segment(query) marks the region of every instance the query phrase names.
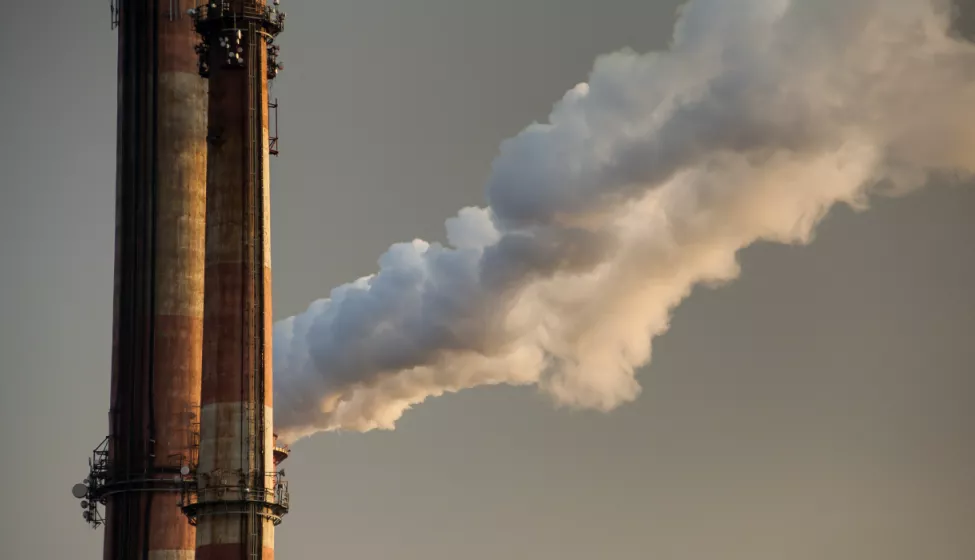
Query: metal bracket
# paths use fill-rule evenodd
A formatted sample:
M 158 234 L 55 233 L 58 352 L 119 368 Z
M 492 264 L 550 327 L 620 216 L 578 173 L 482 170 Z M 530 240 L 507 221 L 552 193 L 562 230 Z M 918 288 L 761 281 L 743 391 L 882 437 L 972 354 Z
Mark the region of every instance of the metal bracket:
M 92 456 L 89 460 L 89 475 L 83 482 L 75 485 L 72 490 L 74 497 L 80 500 L 84 518 L 94 529 L 105 522 L 99 507 L 106 505 L 109 497 L 121 493 L 144 492 L 180 492 L 182 488 L 179 469 L 160 467 L 147 472 L 141 472 L 134 476 L 121 477 L 114 472 L 109 460 L 109 444 L 110 438 L 106 437 L 93 451 Z
M 120 17 L 120 8 L 119 4 L 120 0 L 110 0 L 110 15 L 111 29 L 114 30 L 119 27 Z
M 194 26 L 201 40 L 196 49 L 199 59 L 199 72 L 202 77 L 209 77 L 211 49 L 219 48 L 224 55 L 224 65 L 231 67 L 245 67 L 244 53 L 241 44 L 243 33 L 251 24 L 255 24 L 259 34 L 263 35 L 268 45 L 268 78 L 272 80 L 283 67 L 277 60 L 279 49 L 273 45 L 274 37 L 283 31 L 285 14 L 273 6 L 250 6 L 246 4 L 238 9 L 233 8 L 229 2 L 224 1 L 218 2 L 212 0 L 209 4 L 190 9 L 186 12 L 194 21 Z
M 278 101 L 276 97 L 273 102 L 269 102 L 268 106 L 269 108 L 269 122 L 273 115 L 273 132 L 268 135 L 269 154 L 275 156 L 279 155 L 278 143 L 279 139 L 278 128 Z

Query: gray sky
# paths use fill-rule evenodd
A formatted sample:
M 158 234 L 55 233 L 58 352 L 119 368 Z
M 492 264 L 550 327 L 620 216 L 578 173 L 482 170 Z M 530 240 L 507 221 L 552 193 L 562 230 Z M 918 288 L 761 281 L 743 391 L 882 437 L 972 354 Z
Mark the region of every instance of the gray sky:
M 975 555 L 975 416 L 973 255 L 975 191 L 934 189 L 905 199 L 881 201 L 868 213 L 835 212 L 809 248 L 757 247 L 743 253 L 743 277 L 729 287 L 696 293 L 678 311 L 671 331 L 656 341 L 653 367 L 639 375 L 645 392 L 637 402 L 609 414 L 555 410 L 531 389 L 479 389 L 431 401 L 404 416 L 395 432 L 317 436 L 300 442 L 285 467 L 291 481 L 293 508 L 277 538 L 280 558 L 529 559 L 653 558 L 657 560 L 968 560 Z M 672 27 L 675 1 L 584 0 L 363 0 L 342 3 L 287 0 L 288 28 L 280 42 L 285 69 L 273 92 L 281 99 L 281 157 L 273 161 L 272 216 L 276 318 L 292 315 L 336 285 L 375 271 L 375 260 L 391 243 L 418 237 L 442 241 L 443 221 L 463 205 L 483 204 L 482 187 L 499 142 L 545 114 L 564 91 L 585 78 L 595 56 L 623 47 L 664 48 Z M 0 439 L 9 452 L 8 497 L 0 537 L 10 558 L 100 558 L 101 533 L 86 528 L 69 487 L 85 475 L 87 456 L 106 433 L 110 361 L 115 131 L 115 33 L 108 30 L 107 7 L 89 2 L 13 3 L 0 37 L 6 72 L 0 86 L 5 204 L 0 207 L 0 356 Z

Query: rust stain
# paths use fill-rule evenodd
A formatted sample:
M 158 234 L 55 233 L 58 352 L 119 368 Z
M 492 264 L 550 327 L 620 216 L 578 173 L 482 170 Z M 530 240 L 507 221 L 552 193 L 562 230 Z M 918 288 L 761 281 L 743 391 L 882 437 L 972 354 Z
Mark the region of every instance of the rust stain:
M 160 75 L 158 83 L 159 106 L 158 155 L 158 177 L 157 284 L 156 307 L 159 314 L 202 317 L 203 311 L 205 229 L 206 211 L 206 93 L 205 82 L 196 75 L 170 73 Z

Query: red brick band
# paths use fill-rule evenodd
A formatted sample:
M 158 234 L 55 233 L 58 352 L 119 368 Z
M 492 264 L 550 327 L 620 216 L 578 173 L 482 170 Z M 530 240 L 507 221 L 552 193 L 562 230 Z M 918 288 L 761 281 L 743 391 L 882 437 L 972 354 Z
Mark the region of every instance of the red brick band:
M 207 266 L 206 273 L 206 290 L 210 300 L 205 313 L 203 343 L 203 364 L 201 404 L 205 406 L 210 404 L 240 402 L 245 394 L 245 373 L 255 370 L 260 353 L 256 343 L 244 352 L 241 344 L 255 342 L 256 326 L 255 319 L 262 322 L 265 330 L 264 361 L 264 406 L 273 406 L 272 387 L 273 380 L 271 339 L 273 324 L 270 311 L 271 287 L 271 270 L 264 268 L 264 297 L 266 313 L 262 318 L 254 318 L 255 294 L 249 289 L 246 294 L 241 276 L 248 271 L 239 263 L 220 263 Z
M 156 3 L 158 7 L 159 37 L 159 72 L 185 72 L 198 75 L 198 58 L 194 49 L 195 45 L 199 43 L 199 37 L 195 31 L 191 17 L 187 14 L 187 10 L 195 5 L 193 0 L 170 0 Z

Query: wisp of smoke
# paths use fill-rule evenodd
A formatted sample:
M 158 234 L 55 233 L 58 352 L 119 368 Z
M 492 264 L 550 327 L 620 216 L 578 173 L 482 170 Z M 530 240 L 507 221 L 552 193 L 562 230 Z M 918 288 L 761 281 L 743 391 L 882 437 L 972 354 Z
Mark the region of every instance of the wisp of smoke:
M 533 124 L 502 144 L 487 185 L 487 208 L 465 208 L 446 222 L 447 245 L 417 241 L 393 245 L 379 260 L 378 273 L 339 287 L 301 313 L 274 326 L 275 424 L 283 439 L 291 441 L 319 431 L 391 429 L 406 409 L 431 397 L 485 384 L 536 385 L 559 404 L 607 411 L 636 398 L 641 389 L 633 373 L 651 360 L 651 340 L 667 329 L 672 310 L 697 284 L 716 285 L 738 275 L 737 251 L 756 242 L 807 243 L 820 219 L 838 202 L 862 209 L 871 194 L 903 193 L 930 183 L 932 178 L 965 179 L 975 170 L 975 124 L 964 115 L 975 103 L 975 46 L 953 36 L 948 0 L 691 0 L 682 7 L 669 51 L 644 54 L 625 51 L 598 58 L 587 82 L 572 88 L 554 107 L 546 124 Z

